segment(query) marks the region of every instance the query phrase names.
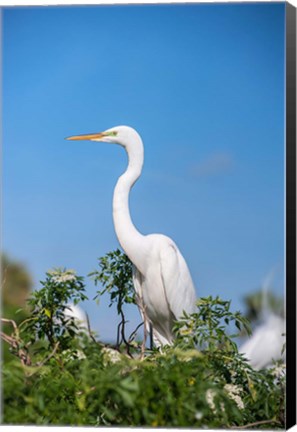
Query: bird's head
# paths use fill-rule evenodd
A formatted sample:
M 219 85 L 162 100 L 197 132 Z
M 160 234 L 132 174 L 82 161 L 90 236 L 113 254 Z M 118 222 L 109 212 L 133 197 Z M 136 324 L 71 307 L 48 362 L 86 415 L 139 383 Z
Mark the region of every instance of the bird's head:
M 133 128 L 126 126 L 117 126 L 106 130 L 103 132 L 87 134 L 71 136 L 65 139 L 70 140 L 88 140 L 102 142 L 113 143 L 121 145 L 126 148 L 127 148 L 130 143 L 141 140 L 139 135 Z

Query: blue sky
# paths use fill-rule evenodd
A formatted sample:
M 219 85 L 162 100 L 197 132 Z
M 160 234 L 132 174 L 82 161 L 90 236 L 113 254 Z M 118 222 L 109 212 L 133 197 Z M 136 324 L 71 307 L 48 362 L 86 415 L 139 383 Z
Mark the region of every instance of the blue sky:
M 274 268 L 273 290 L 279 295 L 283 294 L 284 221 L 284 3 L 251 4 L 207 4 L 185 5 L 5 8 L 3 15 L 3 248 L 12 257 L 24 262 L 33 274 L 36 288 L 48 269 L 59 266 L 77 269 L 78 275 L 86 275 L 97 267 L 97 258 L 118 247 L 112 220 L 112 194 L 118 176 L 124 171 L 127 160 L 122 148 L 101 143 L 64 141 L 68 135 L 100 131 L 121 124 L 131 125 L 142 135 L 145 148 L 145 162 L 142 176 L 132 190 L 130 205 L 133 220 L 142 233 L 160 232 L 170 236 L 176 241 L 188 263 L 196 286 L 197 296 L 219 295 L 225 299 L 232 299 L 233 309 L 241 309 L 243 295 L 257 289 Z M 91 300 L 82 306 L 89 313 L 92 325 L 102 338 L 111 338 L 115 333 L 116 315 L 103 300 L 99 307 Z M 129 310 L 131 327 L 139 322 L 138 312 Z M 88 280 L 88 294 L 91 299 L 96 293 L 92 282 Z

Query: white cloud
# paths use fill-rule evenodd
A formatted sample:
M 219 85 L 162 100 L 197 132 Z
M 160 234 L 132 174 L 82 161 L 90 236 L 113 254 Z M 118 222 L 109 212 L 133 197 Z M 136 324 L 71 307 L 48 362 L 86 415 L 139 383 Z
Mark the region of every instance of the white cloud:
M 234 161 L 232 155 L 226 152 L 218 152 L 210 155 L 206 158 L 200 162 L 196 164 L 191 167 L 191 174 L 195 176 L 200 177 L 219 175 L 227 173 L 231 171 L 234 165 Z

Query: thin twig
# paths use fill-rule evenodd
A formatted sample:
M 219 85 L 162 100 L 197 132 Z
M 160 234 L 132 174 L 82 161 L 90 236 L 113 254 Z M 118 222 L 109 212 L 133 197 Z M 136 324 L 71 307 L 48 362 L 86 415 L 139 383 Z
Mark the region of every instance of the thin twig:
M 93 341 L 94 342 L 97 344 L 97 342 L 93 335 L 91 331 L 90 322 L 88 314 L 86 313 L 87 324 L 88 332 L 90 337 Z
M 263 420 L 255 422 L 240 426 L 234 426 L 230 428 L 233 429 L 248 429 L 248 428 L 264 424 L 268 424 L 275 423 L 280 424 L 280 422 L 276 420 L 270 419 L 272 420 Z
M 1 331 L 0 334 L 1 338 L 6 342 L 17 352 L 16 354 L 19 359 L 20 359 L 22 364 L 25 365 L 31 365 L 31 359 L 29 355 L 24 349 L 20 348 L 19 347 L 19 343 L 17 339 L 13 337 L 8 335 Z M 25 345 L 25 349 L 27 348 Z
M 37 316 L 35 317 L 30 317 L 26 319 L 19 324 L 19 328 L 23 326 L 25 324 L 30 321 L 38 320 L 40 318 Z
M 1 338 L 6 342 L 12 346 L 13 348 L 17 348 L 17 344 L 16 340 L 12 337 L 8 335 L 1 331 L 0 334 Z
M 16 333 L 18 333 L 18 328 L 14 320 L 9 319 L 1 318 L 1 321 L 5 323 L 9 323 L 13 325 L 11 326 L 13 326 Z
M 126 346 L 127 350 L 127 354 L 128 354 L 130 358 L 133 358 L 132 354 L 130 352 L 130 347 L 132 347 L 132 345 L 126 340 L 125 333 L 125 325 L 126 323 L 124 314 L 121 308 L 120 313 L 122 318 L 121 325 L 121 333 L 122 339 Z
M 122 323 L 122 321 L 118 324 L 117 329 L 117 339 L 116 346 L 118 350 L 119 348 L 119 347 L 122 341 L 120 338 L 120 330 Z
M 151 322 L 149 325 L 150 331 L 149 329 L 150 339 L 150 349 L 153 350 L 154 343 L 153 342 L 153 328 Z
M 138 330 L 144 323 L 145 322 L 141 322 L 136 328 L 130 335 L 128 341 L 131 343 L 133 341 L 136 334 Z
M 53 350 L 45 359 L 40 362 L 37 363 L 33 366 L 41 367 L 49 360 L 54 356 L 59 346 L 60 342 L 58 341 L 55 345 L 54 349 Z

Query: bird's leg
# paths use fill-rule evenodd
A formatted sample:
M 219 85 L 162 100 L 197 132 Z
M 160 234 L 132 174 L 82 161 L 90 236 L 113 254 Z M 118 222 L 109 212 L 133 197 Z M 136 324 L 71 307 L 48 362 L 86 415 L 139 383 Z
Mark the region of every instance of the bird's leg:
M 150 337 L 150 349 L 153 350 L 154 343 L 153 342 L 153 328 L 151 323 L 149 323 L 149 327 L 150 331 L 149 329 Z
M 140 359 L 142 360 L 144 357 L 145 350 L 147 337 L 147 334 L 149 326 L 149 321 L 147 317 L 146 310 L 143 300 L 142 296 L 136 295 L 137 300 L 136 302 L 140 311 L 141 315 L 143 319 L 144 329 L 144 334 L 143 341 L 141 347 L 141 354 Z
M 147 324 L 146 319 L 147 321 L 146 314 L 144 314 L 144 336 L 143 341 L 141 347 L 141 355 L 140 359 L 143 360 L 145 352 L 146 343 L 147 335 Z

